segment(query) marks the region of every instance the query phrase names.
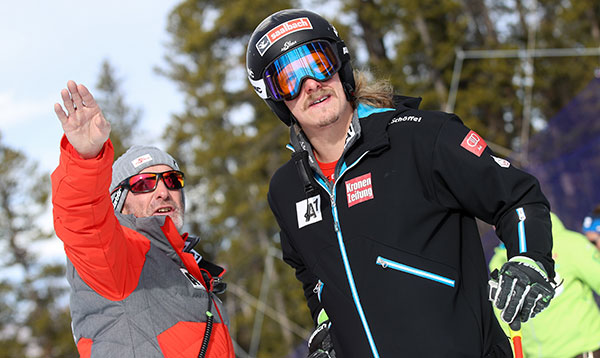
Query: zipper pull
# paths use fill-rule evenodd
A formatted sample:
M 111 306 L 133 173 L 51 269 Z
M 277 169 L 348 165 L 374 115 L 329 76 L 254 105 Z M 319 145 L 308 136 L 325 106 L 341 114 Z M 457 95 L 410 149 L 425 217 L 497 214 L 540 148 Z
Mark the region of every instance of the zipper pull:
M 322 283 L 319 279 L 313 290 L 314 293 L 317 294 L 318 294 L 319 291 L 321 286 L 322 286 Z
M 314 289 L 313 288 L 313 292 L 317 295 L 319 302 L 321 302 L 321 296 L 322 288 L 324 284 L 324 283 L 319 279 Z

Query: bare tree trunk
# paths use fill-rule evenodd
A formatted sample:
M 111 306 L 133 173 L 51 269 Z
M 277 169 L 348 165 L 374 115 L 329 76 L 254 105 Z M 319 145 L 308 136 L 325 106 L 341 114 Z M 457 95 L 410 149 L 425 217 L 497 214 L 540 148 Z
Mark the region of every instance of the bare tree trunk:
M 519 17 L 519 21 L 521 25 L 522 33 L 524 41 L 525 40 L 527 39 L 528 30 L 528 26 L 526 18 L 527 13 L 528 9 L 523 6 L 522 0 L 515 0 L 516 4 L 517 10 Z
M 473 4 L 477 10 L 479 16 L 484 23 L 486 32 L 486 43 L 489 45 L 496 44 L 498 43 L 497 34 L 494 24 L 490 17 L 488 9 L 483 0 L 472 0 L 468 2 L 473 3 Z
M 420 11 L 416 11 L 413 15 L 415 25 L 419 33 L 424 46 L 425 51 L 428 61 L 428 66 L 436 93 L 439 98 L 441 104 L 446 102 L 448 95 L 448 91 L 444 83 L 439 70 L 433 66 L 434 52 L 434 46 L 424 18 Z
M 280 323 L 282 330 L 282 334 L 285 342 L 287 346 L 291 346 L 293 341 L 292 332 L 286 328 L 292 325 L 287 314 L 283 314 L 280 319 Z M 282 294 L 281 289 L 276 289 L 274 292 L 274 300 L 275 308 L 278 312 L 283 313 L 288 313 L 285 300 Z M 279 274 L 275 268 L 272 272 L 272 279 L 275 284 L 276 282 L 276 287 L 280 288 L 282 286 L 277 284 L 279 281 Z
M 489 46 L 492 46 L 498 43 L 497 33 L 495 28 L 494 23 L 491 19 L 488 7 L 483 0 L 464 0 L 463 4 L 473 23 L 476 24 L 476 30 L 482 41 Z
M 596 43 L 600 41 L 600 27 L 599 22 L 593 11 L 587 11 L 586 13 L 591 25 L 591 31 L 592 37 Z
M 372 20 L 365 18 L 365 14 L 369 12 L 365 9 L 377 7 L 372 0 L 362 0 L 358 2 L 357 16 L 359 24 L 363 31 L 363 35 L 362 36 L 368 51 L 371 62 L 377 66 L 387 67 L 389 64 L 389 60 L 387 56 L 383 39 L 384 34 L 373 26 Z
M 21 266 L 27 274 L 30 270 L 30 265 L 29 254 L 26 249 L 19 244 L 17 238 L 22 231 L 23 233 L 26 229 L 15 224 L 18 215 L 10 205 L 13 196 L 13 191 L 7 190 L 2 186 L 0 189 L 0 212 L 2 212 L 6 220 L 7 226 L 2 230 L 7 234 L 6 237 L 8 242 L 9 252 L 4 254 L 11 258 L 10 261 Z

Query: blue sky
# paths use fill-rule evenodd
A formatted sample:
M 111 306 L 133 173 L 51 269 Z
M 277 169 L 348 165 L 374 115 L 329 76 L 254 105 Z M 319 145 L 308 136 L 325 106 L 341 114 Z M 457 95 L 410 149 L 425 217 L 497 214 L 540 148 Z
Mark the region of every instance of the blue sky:
M 0 131 L 3 143 L 22 151 L 30 158 L 39 162 L 43 170 L 52 171 L 58 162 L 58 146 L 62 133 L 60 124 L 53 111 L 53 104 L 60 101 L 60 91 L 69 79 L 85 84 L 94 92 L 94 87 L 98 80 L 103 60 L 108 59 L 115 69 L 128 105 L 142 110 L 142 126 L 146 129 L 145 136 L 139 138 L 144 141 L 156 139 L 173 114 L 183 109 L 183 95 L 178 92 L 173 82 L 153 72 L 155 67 L 165 67 L 164 57 L 168 50 L 166 45 L 170 39 L 166 30 L 168 14 L 180 0 L 143 1 L 139 0 L 67 1 L 62 0 L 44 1 L 0 1 L 0 34 L 1 38 L 0 75 Z
M 86 85 L 94 93 L 94 88 L 99 78 L 102 62 L 106 59 L 110 61 L 122 86 L 126 102 L 130 107 L 142 110 L 141 127 L 144 131 L 136 140 L 136 145 L 151 141 L 161 148 L 163 143 L 156 141 L 173 114 L 183 111 L 184 96 L 170 79 L 155 73 L 155 67 L 167 68 L 164 57 L 168 52 L 169 35 L 166 30 L 168 13 L 182 0 L 143 1 L 139 0 L 68 1 L 62 0 L 43 1 L 33 0 L 0 1 L 0 131 L 3 143 L 22 151 L 30 158 L 39 162 L 43 170 L 52 171 L 58 163 L 58 148 L 62 130 L 53 110 L 54 103 L 61 102 L 60 91 L 70 79 Z M 340 5 L 337 1 L 331 0 L 313 9 L 325 15 L 332 15 Z

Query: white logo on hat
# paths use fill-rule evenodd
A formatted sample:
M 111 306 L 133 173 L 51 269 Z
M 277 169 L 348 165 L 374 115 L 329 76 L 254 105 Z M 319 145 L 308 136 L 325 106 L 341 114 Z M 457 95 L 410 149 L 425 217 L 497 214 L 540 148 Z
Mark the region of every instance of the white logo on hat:
M 282 51 L 280 52 L 286 51 L 297 43 L 297 41 L 286 41 L 280 51 Z
M 145 154 L 135 159 L 131 162 L 134 167 L 135 168 L 136 168 L 145 163 L 153 160 L 153 159 L 150 154 Z

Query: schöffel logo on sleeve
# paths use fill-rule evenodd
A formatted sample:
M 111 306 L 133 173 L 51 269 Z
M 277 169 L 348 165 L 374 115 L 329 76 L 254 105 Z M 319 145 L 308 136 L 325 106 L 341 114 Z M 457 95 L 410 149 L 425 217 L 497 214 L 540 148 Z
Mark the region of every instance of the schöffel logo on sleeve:
M 368 173 L 361 176 L 352 179 L 345 182 L 348 205 L 349 208 L 355 205 L 374 198 L 373 189 L 371 179 L 371 173 Z
M 290 20 L 272 29 L 266 34 L 257 42 L 256 47 L 261 56 L 270 48 L 273 43 L 286 36 L 297 31 L 311 29 L 313 28 L 312 25 L 307 17 L 303 17 Z

